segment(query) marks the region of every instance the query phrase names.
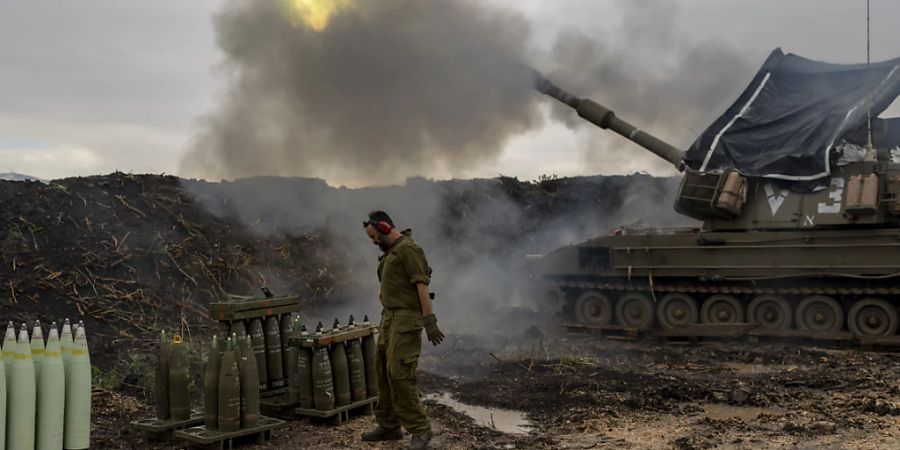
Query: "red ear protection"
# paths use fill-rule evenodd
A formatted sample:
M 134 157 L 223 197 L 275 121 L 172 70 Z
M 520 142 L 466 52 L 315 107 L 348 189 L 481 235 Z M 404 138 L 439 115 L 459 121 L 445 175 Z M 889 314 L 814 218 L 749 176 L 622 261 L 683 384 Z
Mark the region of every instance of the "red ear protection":
M 384 221 L 372 221 L 370 220 L 365 222 L 366 226 L 370 225 L 374 227 L 380 234 L 385 235 L 389 234 L 393 228 L 388 222 Z
M 374 224 L 376 229 L 381 233 L 381 234 L 386 235 L 390 233 L 393 227 L 388 223 L 385 221 L 378 221 L 378 222 Z

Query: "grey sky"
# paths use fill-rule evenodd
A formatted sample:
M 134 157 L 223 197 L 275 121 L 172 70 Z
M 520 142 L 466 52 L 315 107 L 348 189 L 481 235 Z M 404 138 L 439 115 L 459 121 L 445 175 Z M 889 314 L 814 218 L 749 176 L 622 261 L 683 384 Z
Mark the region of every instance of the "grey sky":
M 2 0 L 0 8 L 0 172 L 15 171 L 43 177 L 56 177 L 108 172 L 113 170 L 174 173 L 198 128 L 197 119 L 217 108 L 216 94 L 225 90 L 225 79 L 215 70 L 222 57 L 216 46 L 210 18 L 223 0 L 124 2 L 113 0 L 88 0 L 57 2 Z M 573 29 L 631 58 L 636 67 L 652 68 L 650 60 L 672 65 L 672 46 L 711 42 L 737 51 L 751 66 L 744 80 L 734 80 L 733 97 L 739 93 L 763 59 L 775 46 L 807 57 L 835 62 L 859 62 L 865 59 L 865 2 L 842 0 L 747 1 L 715 0 L 490 0 L 528 16 L 535 30 L 534 46 L 549 50 L 562 30 Z M 666 174 L 664 165 L 594 128 L 580 125 L 571 128 L 552 120 L 544 128 L 513 137 L 497 159 L 464 169 L 433 168 L 422 176 L 459 177 L 509 175 L 529 180 L 547 172 L 563 175 L 629 172 L 640 169 Z M 894 27 L 900 16 L 900 1 L 872 0 L 872 56 L 875 61 L 900 56 L 900 43 Z M 613 162 L 609 158 L 620 154 L 591 151 L 609 146 L 616 152 L 635 151 Z M 640 116 L 625 118 L 654 130 L 653 123 L 643 124 Z M 632 111 L 629 105 L 609 105 L 624 113 Z M 589 94 L 602 93 L 602 87 L 591 87 Z M 353 180 L 341 179 L 328 182 L 353 184 Z M 900 116 L 897 104 L 888 112 Z M 659 20 L 668 18 L 668 26 L 660 27 Z M 685 131 L 689 124 L 673 124 Z

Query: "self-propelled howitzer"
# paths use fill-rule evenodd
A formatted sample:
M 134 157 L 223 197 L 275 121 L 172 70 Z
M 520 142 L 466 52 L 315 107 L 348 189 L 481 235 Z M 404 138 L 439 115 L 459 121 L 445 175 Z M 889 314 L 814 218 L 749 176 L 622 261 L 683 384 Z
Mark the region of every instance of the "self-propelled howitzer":
M 745 323 L 756 334 L 809 336 L 845 339 L 862 336 L 897 335 L 900 298 L 900 119 L 873 119 L 871 144 L 859 125 L 867 113 L 849 93 L 846 107 L 833 101 L 836 114 L 816 110 L 801 124 L 777 123 L 779 127 L 798 125 L 797 135 L 771 137 L 759 121 L 773 108 L 798 106 L 771 103 L 796 100 L 796 95 L 784 95 L 784 83 L 768 84 L 798 57 L 775 51 L 740 99 L 685 152 L 620 119 L 609 109 L 589 99 L 578 98 L 536 74 L 535 89 L 574 109 L 583 119 L 621 135 L 670 162 L 684 174 L 674 204 L 675 211 L 703 222 L 698 228 L 631 231 L 595 238 L 544 254 L 534 262 L 545 286 L 540 306 L 559 315 L 563 321 L 601 328 L 683 333 L 707 328 L 696 326 Z M 875 91 L 868 94 L 875 118 L 900 92 L 900 59 L 872 65 Z M 808 174 L 787 163 L 800 161 L 803 154 L 825 167 Z M 772 155 L 801 143 L 778 161 Z M 826 136 L 800 134 L 808 130 L 828 130 Z M 819 150 L 807 152 L 803 145 L 816 146 Z M 748 143 L 762 146 L 756 154 Z M 841 85 L 848 93 L 856 87 Z

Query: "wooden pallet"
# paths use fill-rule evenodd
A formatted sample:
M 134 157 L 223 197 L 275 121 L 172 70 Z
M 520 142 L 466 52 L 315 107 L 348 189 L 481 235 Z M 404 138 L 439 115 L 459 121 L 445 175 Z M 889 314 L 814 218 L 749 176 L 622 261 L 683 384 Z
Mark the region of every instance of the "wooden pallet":
M 309 418 L 314 421 L 322 421 L 334 426 L 338 426 L 349 420 L 351 415 L 372 415 L 374 412 L 374 406 L 377 400 L 377 396 L 368 399 L 353 403 L 330 410 L 324 411 L 315 409 L 295 408 L 294 413 L 299 416 L 304 416 Z
M 559 325 L 566 333 L 606 337 L 610 339 L 632 340 L 636 340 L 641 337 L 642 331 L 636 328 L 619 325 L 609 325 L 599 326 L 570 322 L 564 322 Z
M 210 303 L 208 310 L 210 316 L 218 321 L 231 321 L 255 318 L 260 318 L 300 311 L 299 300 L 299 296 L 292 295 L 267 298 L 238 298 L 235 296 L 234 301 Z
M 236 444 L 247 443 L 261 444 L 271 440 L 273 430 L 285 425 L 286 421 L 261 415 L 259 423 L 256 427 L 242 429 L 232 432 L 220 432 L 216 430 L 208 430 L 203 426 L 193 427 L 175 431 L 175 437 L 187 441 L 190 447 L 208 450 L 219 450 L 232 449 Z
M 301 338 L 298 333 L 292 333 L 288 340 L 289 345 L 315 349 L 322 347 L 326 347 L 334 343 L 344 342 L 376 334 L 377 332 L 377 325 L 367 324 L 356 324 L 353 328 L 345 327 L 335 332 L 326 330 L 325 334 L 319 335 L 311 334 Z
M 178 430 L 195 426 L 204 423 L 203 414 L 197 410 L 193 410 L 189 419 L 180 421 L 171 419 L 163 420 L 155 418 L 150 418 L 134 421 L 129 423 L 129 427 L 134 430 L 144 432 L 149 440 L 170 442 L 174 440 L 174 433 Z

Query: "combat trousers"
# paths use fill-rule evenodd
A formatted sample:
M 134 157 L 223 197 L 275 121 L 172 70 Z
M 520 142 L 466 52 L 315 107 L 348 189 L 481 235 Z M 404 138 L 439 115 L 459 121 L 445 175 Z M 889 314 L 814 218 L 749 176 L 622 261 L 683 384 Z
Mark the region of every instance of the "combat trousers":
M 423 326 L 420 312 L 411 310 L 390 310 L 384 309 L 382 313 L 376 356 L 379 387 L 378 403 L 375 411 L 376 421 L 381 426 L 392 429 L 401 424 L 409 433 L 416 435 L 431 432 L 430 422 L 420 401 L 416 378 L 417 362 L 421 352 L 421 334 Z

